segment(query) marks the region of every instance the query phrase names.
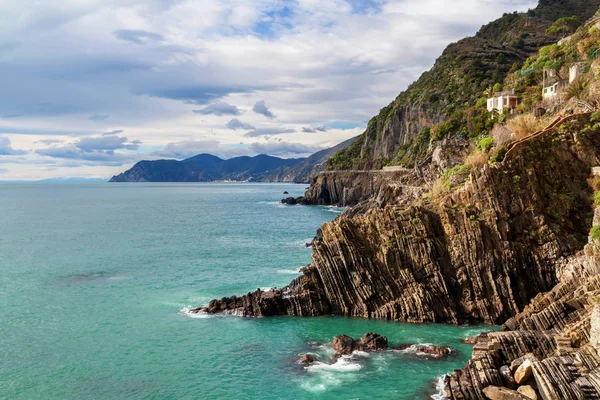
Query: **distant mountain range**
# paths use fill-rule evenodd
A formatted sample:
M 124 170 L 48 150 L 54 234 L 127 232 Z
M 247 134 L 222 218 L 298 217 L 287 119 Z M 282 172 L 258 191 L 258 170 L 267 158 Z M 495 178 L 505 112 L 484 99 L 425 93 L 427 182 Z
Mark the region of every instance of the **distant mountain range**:
M 264 155 L 258 155 L 254 157 L 243 156 L 225 160 L 210 154 L 201 154 L 181 161 L 171 160 L 140 161 L 128 170 L 111 178 L 109 182 L 207 182 L 231 180 L 236 181 L 275 182 L 289 182 L 308 183 L 312 176 L 323 170 L 323 166 L 328 159 L 339 150 L 347 147 L 356 139 L 353 138 L 331 148 L 320 151 L 307 158 L 301 159 L 285 159 Z

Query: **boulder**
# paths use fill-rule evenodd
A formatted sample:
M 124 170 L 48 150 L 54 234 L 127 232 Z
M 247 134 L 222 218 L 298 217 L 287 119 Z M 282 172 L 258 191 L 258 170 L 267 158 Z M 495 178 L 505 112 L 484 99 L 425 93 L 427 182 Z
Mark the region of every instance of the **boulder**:
M 533 364 L 530 359 L 526 359 L 517 369 L 514 375 L 514 379 L 516 383 L 520 385 L 523 384 L 530 379 L 533 375 Z
M 349 336 L 345 335 L 337 335 L 333 340 L 332 347 L 336 352 L 336 356 L 338 357 L 342 355 L 346 355 L 350 354 L 354 351 L 359 349 L 359 343 L 354 339 Z
M 386 349 L 388 348 L 388 341 L 387 337 L 380 335 L 376 333 L 371 332 L 365 334 L 360 338 L 359 343 L 362 348 L 366 351 L 376 351 Z
M 489 400 L 529 400 L 529 399 L 517 391 L 510 389 L 502 387 L 494 386 L 489 386 L 485 388 L 484 387 L 483 392 Z
M 519 393 L 532 400 L 538 400 L 538 397 L 536 392 L 532 386 L 528 385 L 523 385 L 525 386 L 520 386 L 517 390 Z
M 511 389 L 516 389 L 517 385 L 512 374 L 509 366 L 505 365 L 501 367 L 500 366 L 499 372 L 503 382 L 505 386 Z
M 528 353 L 523 356 L 512 361 L 510 365 L 511 373 L 514 375 L 519 366 L 526 360 L 528 359 L 532 361 L 532 362 L 537 361 L 537 359 L 532 353 Z

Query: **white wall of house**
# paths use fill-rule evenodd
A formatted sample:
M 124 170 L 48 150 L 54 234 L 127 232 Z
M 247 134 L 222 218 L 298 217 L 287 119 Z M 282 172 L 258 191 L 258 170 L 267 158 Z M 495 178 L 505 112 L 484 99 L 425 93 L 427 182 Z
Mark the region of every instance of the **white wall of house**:
M 493 98 L 489 98 L 487 102 L 487 108 L 489 112 L 496 110 L 502 113 L 504 109 L 510 108 L 510 102 L 511 98 L 513 99 L 517 99 L 517 97 L 513 95 L 514 96 L 508 95 L 501 95 Z

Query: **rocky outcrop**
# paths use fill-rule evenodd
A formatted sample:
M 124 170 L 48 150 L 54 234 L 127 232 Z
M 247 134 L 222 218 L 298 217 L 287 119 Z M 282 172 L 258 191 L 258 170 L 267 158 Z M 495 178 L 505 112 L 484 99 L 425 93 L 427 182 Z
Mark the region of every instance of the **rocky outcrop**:
M 304 197 L 306 204 L 319 205 L 334 205 L 342 207 L 353 206 L 365 200 L 377 197 L 389 187 L 396 187 L 408 194 L 413 192 L 417 195 L 423 193 L 422 188 L 416 187 L 410 185 L 410 175 L 412 171 L 405 169 L 397 169 L 390 171 L 379 170 L 367 171 L 331 171 L 323 172 L 312 179 L 311 184 Z
M 502 331 L 482 335 L 475 346 L 472 358 L 466 366 L 446 378 L 446 396 L 450 399 L 489 399 L 490 387 L 510 387 L 505 377 L 508 365 L 508 373 L 518 387 L 518 392 L 529 397 L 547 400 L 562 399 L 600 399 L 600 361 L 594 327 L 600 325 L 600 316 L 597 312 L 600 292 L 600 241 L 590 236 L 589 242 L 581 252 L 569 258 L 559 273 L 559 282 L 551 291 L 540 294 L 522 311 L 503 325 Z M 596 208 L 594 220 L 600 222 L 600 208 Z
M 313 260 L 300 277 L 285 288 L 268 292 L 258 291 L 244 296 L 211 301 L 206 312 L 228 312 L 247 316 L 332 314 L 415 322 L 474 322 L 501 323 L 521 312 L 538 293 L 549 291 L 557 284 L 569 257 L 584 248 L 591 225 L 591 189 L 587 182 L 592 168 L 600 164 L 600 131 L 596 129 L 579 134 L 589 121 L 589 116 L 584 116 L 514 148 L 504 161 L 472 172 L 465 183 L 448 195 L 434 200 L 412 202 L 411 206 L 384 205 L 352 217 L 343 215 L 322 227 L 320 237 L 313 242 Z M 565 304 L 555 312 L 570 310 Z M 543 323 L 537 319 L 526 323 Z

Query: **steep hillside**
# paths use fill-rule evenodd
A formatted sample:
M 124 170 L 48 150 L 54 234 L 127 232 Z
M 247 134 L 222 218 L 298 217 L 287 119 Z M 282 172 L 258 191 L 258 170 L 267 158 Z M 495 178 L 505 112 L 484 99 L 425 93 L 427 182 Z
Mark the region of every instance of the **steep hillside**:
M 140 161 L 130 169 L 119 175 L 113 177 L 109 182 L 209 182 L 219 180 L 252 181 L 261 181 L 275 170 L 296 165 L 303 159 L 284 159 L 263 155 L 252 157 L 239 157 L 226 160 L 207 154 L 201 154 L 182 161 L 170 160 Z
M 583 21 L 592 16 L 600 5 L 600 0 L 542 0 L 537 8 L 527 13 L 506 14 L 501 18 L 481 28 L 475 37 L 467 38 L 448 46 L 431 70 L 424 73 L 420 78 L 369 122 L 366 130 L 350 147 L 335 154 L 326 165 L 327 170 L 354 169 L 378 169 L 385 165 L 399 165 L 411 167 L 417 162 L 422 146 L 442 139 L 449 134 L 461 135 L 465 137 L 476 137 L 486 133 L 489 128 L 481 107 L 476 107 L 486 89 L 502 82 L 515 63 L 521 63 L 543 46 L 554 43 L 562 37 L 561 33 L 545 33 L 557 17 L 576 16 Z M 426 143 L 418 138 L 431 134 Z

